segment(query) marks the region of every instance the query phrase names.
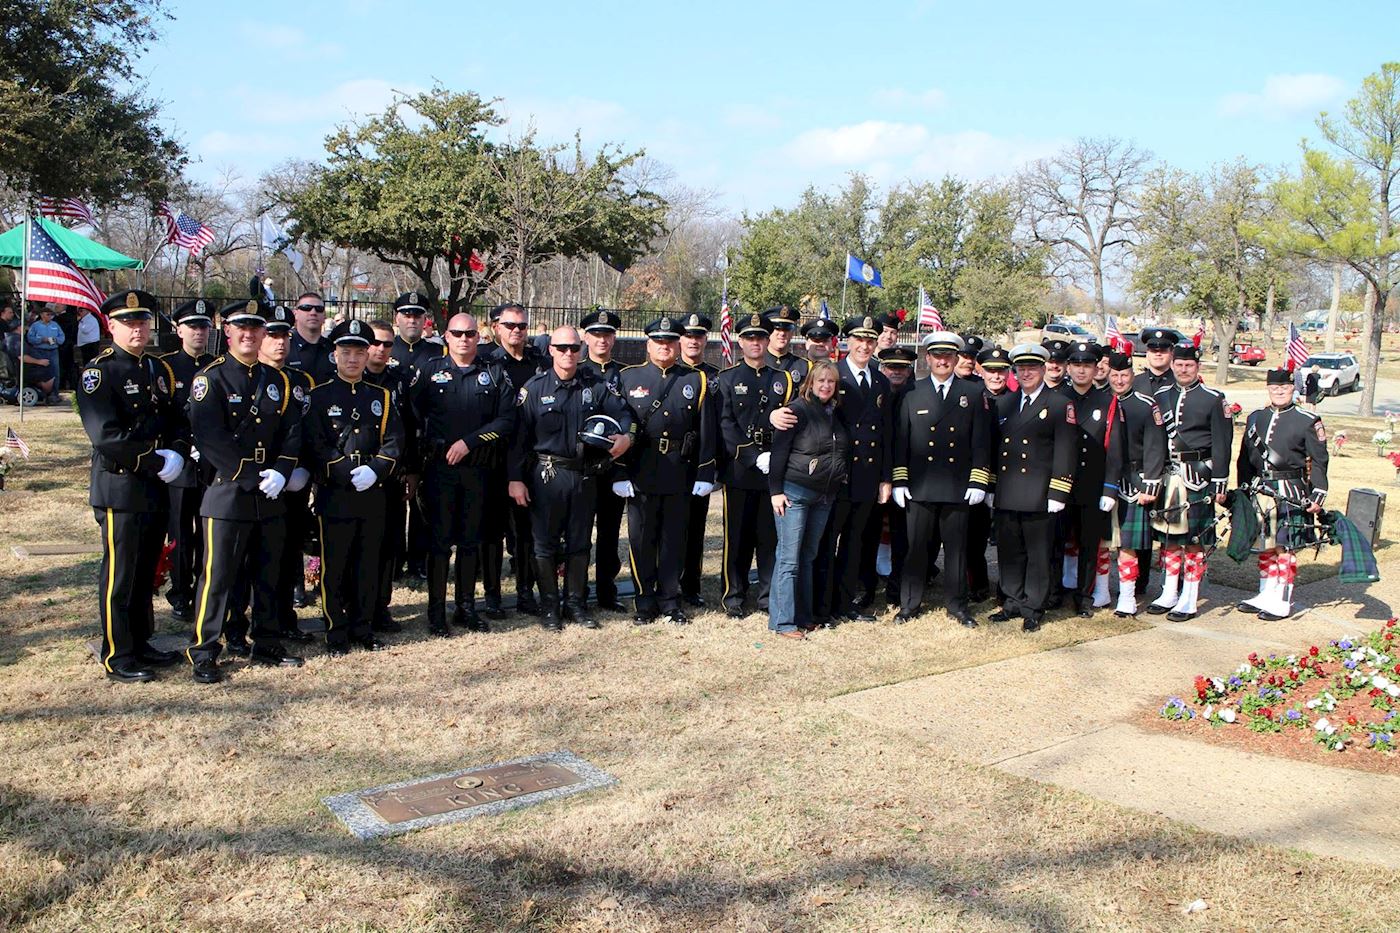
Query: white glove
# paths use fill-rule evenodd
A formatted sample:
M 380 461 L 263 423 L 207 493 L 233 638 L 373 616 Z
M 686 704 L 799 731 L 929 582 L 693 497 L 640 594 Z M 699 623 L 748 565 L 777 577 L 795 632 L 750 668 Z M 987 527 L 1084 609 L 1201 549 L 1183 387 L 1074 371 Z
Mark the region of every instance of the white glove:
M 269 469 L 259 472 L 261 480 L 258 488 L 270 499 L 276 499 L 283 490 L 286 484 L 286 479 L 277 471 Z
M 1104 512 L 1109 512 L 1113 510 L 1116 504 L 1115 499 L 1110 496 L 1102 496 L 1099 501 L 1099 509 Z
M 982 504 L 987 497 L 985 490 L 973 488 L 968 488 L 965 493 L 964 500 L 971 506 L 976 506 Z
M 1059 513 L 1065 509 L 1065 503 L 1054 500 L 1049 500 L 1047 506 L 1047 511 L 1051 514 Z
M 614 482 L 611 487 L 614 494 L 619 497 L 624 498 L 630 498 L 635 496 L 635 491 L 632 483 L 627 479 L 622 481 Z
M 155 452 L 162 457 L 164 462 L 162 469 L 158 472 L 158 476 L 163 482 L 170 483 L 178 477 L 184 466 L 184 458 L 177 452 L 166 449 L 159 449 Z
M 308 470 L 302 467 L 296 467 L 293 472 L 285 487 L 287 492 L 298 492 L 305 488 L 310 479 L 310 474 Z
M 901 508 L 906 508 L 910 498 L 910 489 L 906 486 L 896 486 L 893 490 L 893 497 L 897 506 Z
M 195 447 L 191 447 L 190 458 L 196 462 L 200 461 L 201 457 L 199 450 Z
M 715 487 L 714 483 L 700 481 L 696 481 L 692 489 L 692 495 L 702 497 L 710 495 L 713 491 Z
M 989 509 L 993 509 L 995 506 L 995 497 L 993 492 L 986 492 L 984 503 Z
M 759 471 L 766 475 L 770 473 L 770 468 L 771 452 L 764 452 L 759 454 L 756 460 L 756 466 Z
M 356 491 L 362 492 L 373 486 L 378 479 L 372 468 L 366 465 L 356 466 L 352 471 L 350 475 L 351 483 Z

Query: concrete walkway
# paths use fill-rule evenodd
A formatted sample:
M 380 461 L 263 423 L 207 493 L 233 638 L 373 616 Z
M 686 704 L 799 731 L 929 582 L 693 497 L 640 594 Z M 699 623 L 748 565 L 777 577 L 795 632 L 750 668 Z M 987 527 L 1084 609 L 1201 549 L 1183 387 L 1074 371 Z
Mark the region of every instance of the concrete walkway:
M 1128 721 L 1147 704 L 1160 704 L 1169 695 L 1186 696 L 1196 673 L 1221 674 L 1236 667 L 1250 652 L 1294 652 L 1310 644 L 1372 630 L 1383 619 L 1382 584 L 1374 584 L 1364 601 L 1323 603 L 1334 596 L 1329 580 L 1304 588 L 1299 601 L 1315 607 L 1283 623 L 1268 623 L 1225 608 L 1241 596 L 1235 590 L 1208 588 L 1207 612 L 1189 624 L 1154 623 L 1165 617 L 1141 616 L 1154 627 L 1143 631 L 1006 660 L 843 696 L 830 701 L 846 712 L 949 753 L 1042 782 L 1059 785 L 1130 808 L 1170 817 L 1208 830 L 1325 855 L 1400 868 L 1400 815 L 1387 803 L 1400 797 L 1400 778 L 1272 757 L 1139 729 Z M 1267 806 L 1260 806 L 1260 788 L 1266 789 Z

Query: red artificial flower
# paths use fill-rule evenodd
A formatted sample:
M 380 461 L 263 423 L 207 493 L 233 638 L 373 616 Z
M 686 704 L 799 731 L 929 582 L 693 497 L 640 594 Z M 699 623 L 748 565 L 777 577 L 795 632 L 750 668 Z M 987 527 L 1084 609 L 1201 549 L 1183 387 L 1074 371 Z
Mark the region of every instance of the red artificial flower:
M 1397 623 L 1397 617 L 1390 617 L 1386 623 L 1386 628 L 1394 628 Z
M 1297 670 L 1290 670 L 1289 674 L 1290 680 L 1296 682 L 1299 678 L 1299 674 Z
M 1368 697 L 1375 698 L 1381 696 L 1381 691 L 1377 688 L 1372 688 L 1368 693 Z
M 1395 673 L 1400 674 L 1400 664 L 1396 664 L 1394 668 Z
M 1393 640 L 1393 633 L 1387 631 L 1384 635 L 1384 640 L 1388 642 Z
M 1272 720 L 1273 716 L 1273 712 L 1271 708 L 1265 707 L 1260 710 L 1262 716 L 1267 719 Z
M 1355 726 L 1359 723 L 1357 719 L 1353 714 L 1347 718 L 1348 725 Z
M 1319 653 L 1319 649 L 1316 645 L 1309 647 L 1309 656 L 1316 657 Z

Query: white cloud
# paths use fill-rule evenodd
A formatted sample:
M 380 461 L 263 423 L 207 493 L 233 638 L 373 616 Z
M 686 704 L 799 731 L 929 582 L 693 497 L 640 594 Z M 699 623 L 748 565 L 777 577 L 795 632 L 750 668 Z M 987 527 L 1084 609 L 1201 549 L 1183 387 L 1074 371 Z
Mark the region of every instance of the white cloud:
M 824 165 L 854 167 L 879 159 L 884 160 L 914 154 L 925 144 L 930 135 L 926 127 L 916 124 L 875 121 L 865 121 L 860 123 L 831 128 L 818 128 L 805 131 L 783 147 L 783 153 L 798 163 L 810 166 Z
M 302 94 L 276 91 L 270 92 L 241 87 L 235 88 L 232 93 L 239 103 L 245 118 L 256 123 L 273 124 L 297 124 L 311 122 L 323 125 L 333 124 L 352 117 L 382 112 L 394 98 L 397 90 L 410 95 L 421 89 L 411 86 L 398 87 L 381 79 L 355 79 L 344 82 L 320 94 Z
M 1341 98 L 1347 86 L 1341 78 L 1326 74 L 1307 73 L 1274 75 L 1267 77 L 1261 92 L 1236 92 L 1224 95 L 1218 103 L 1218 112 L 1225 117 L 1244 117 L 1253 116 L 1276 119 L 1295 116 L 1319 110 Z
M 874 91 L 873 100 L 877 106 L 893 109 L 901 109 L 934 110 L 942 108 L 947 103 L 947 94 L 940 88 L 931 88 L 921 91 L 912 91 L 901 88 L 887 88 Z
M 299 58 L 321 60 L 341 57 L 342 49 L 338 44 L 309 38 L 302 29 L 287 24 L 252 21 L 245 20 L 238 25 L 237 32 L 247 45 L 256 47 L 264 54 L 271 54 L 275 57 L 282 53 L 296 53 Z

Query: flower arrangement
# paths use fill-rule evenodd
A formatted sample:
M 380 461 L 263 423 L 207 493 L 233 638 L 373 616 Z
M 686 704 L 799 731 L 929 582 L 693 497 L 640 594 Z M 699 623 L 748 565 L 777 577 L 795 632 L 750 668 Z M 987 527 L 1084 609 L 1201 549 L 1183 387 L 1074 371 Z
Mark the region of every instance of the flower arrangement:
M 0 479 L 3 479 L 17 464 L 19 459 L 14 450 L 8 447 L 0 447 Z
M 1231 403 L 1228 410 L 1233 423 L 1238 423 L 1242 410 L 1242 406 L 1236 402 L 1235 403 Z
M 1340 455 L 1341 452 L 1347 440 L 1347 433 L 1344 429 L 1336 432 L 1333 436 L 1334 454 Z
M 1391 430 L 1387 429 L 1375 433 L 1372 438 L 1372 442 L 1377 448 L 1377 456 L 1385 456 L 1387 447 L 1392 443 L 1393 438 L 1393 434 Z
M 1325 647 L 1315 645 L 1296 655 L 1262 657 L 1254 652 L 1228 676 L 1196 676 L 1193 685 L 1193 705 L 1180 697 L 1170 697 L 1158 712 L 1160 718 L 1177 723 L 1205 723 L 1214 728 L 1241 725 L 1255 733 L 1294 733 L 1331 752 L 1359 749 L 1391 754 L 1400 742 L 1400 664 L 1396 653 L 1397 619 L 1392 617 L 1379 629 L 1362 638 L 1333 640 Z
M 1386 455 L 1386 459 L 1388 459 L 1397 470 L 1397 475 L 1400 475 L 1400 452 L 1392 452 Z

